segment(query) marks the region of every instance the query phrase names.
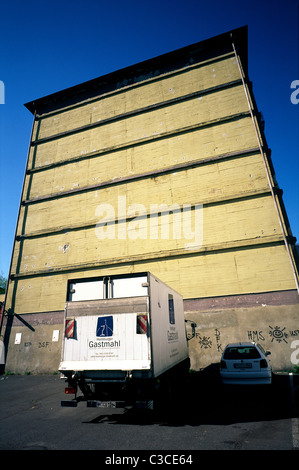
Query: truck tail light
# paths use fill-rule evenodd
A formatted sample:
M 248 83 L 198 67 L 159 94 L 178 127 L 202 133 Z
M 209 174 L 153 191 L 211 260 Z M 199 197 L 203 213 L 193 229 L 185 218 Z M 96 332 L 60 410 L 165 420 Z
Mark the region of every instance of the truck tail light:
M 137 326 L 136 330 L 137 334 L 147 334 L 147 315 L 143 314 L 139 315 L 137 315 Z
M 74 387 L 65 387 L 65 394 L 75 394 L 76 392 L 76 388 Z

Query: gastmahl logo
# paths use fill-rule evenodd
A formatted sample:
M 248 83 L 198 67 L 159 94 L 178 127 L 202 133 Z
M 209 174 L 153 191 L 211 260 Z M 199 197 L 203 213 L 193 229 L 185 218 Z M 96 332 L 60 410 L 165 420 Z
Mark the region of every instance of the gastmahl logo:
M 96 330 L 96 336 L 99 337 L 112 337 L 113 335 L 113 316 L 105 316 L 103 317 L 98 317 L 97 325 Z
M 148 208 L 143 204 L 135 203 L 127 207 L 127 203 L 126 196 L 118 196 L 117 207 L 115 208 L 111 203 L 102 203 L 97 206 L 95 211 L 95 215 L 99 220 L 95 227 L 95 231 L 96 237 L 100 240 L 110 239 L 127 240 L 135 240 L 139 239 L 144 240 L 183 240 L 183 248 L 187 250 L 201 249 L 203 241 L 203 204 L 197 204 L 193 205 L 189 204 L 180 205 L 176 203 L 169 205 L 164 203 L 158 204 L 150 204 Z
M 4 82 L 0 80 L 0 104 L 5 104 L 5 89 Z

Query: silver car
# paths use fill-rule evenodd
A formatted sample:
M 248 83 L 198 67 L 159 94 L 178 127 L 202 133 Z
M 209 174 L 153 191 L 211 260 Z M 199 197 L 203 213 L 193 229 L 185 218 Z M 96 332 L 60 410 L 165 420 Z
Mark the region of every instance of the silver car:
M 260 344 L 249 342 L 243 342 L 239 343 L 233 343 L 226 346 L 221 358 L 220 369 L 220 373 L 223 384 L 242 384 L 249 385 L 247 384 L 260 385 L 271 384 L 272 380 L 272 370 L 268 356 L 270 352 L 264 350 Z

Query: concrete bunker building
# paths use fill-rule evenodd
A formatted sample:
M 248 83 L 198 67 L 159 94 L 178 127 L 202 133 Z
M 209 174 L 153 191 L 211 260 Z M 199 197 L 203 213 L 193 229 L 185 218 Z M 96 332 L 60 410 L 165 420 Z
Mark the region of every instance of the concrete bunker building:
M 227 342 L 256 340 L 271 351 L 273 368 L 291 367 L 292 341 L 299 337 L 298 267 L 292 234 L 275 175 L 263 129 L 263 121 L 256 105 L 247 68 L 247 27 L 243 27 L 106 75 L 26 104 L 34 119 L 16 230 L 5 305 L 6 314 L 2 326 L 7 352 L 6 370 L 17 373 L 43 373 L 56 371 L 60 360 L 64 310 L 69 280 L 149 271 L 183 295 L 186 318 L 197 322 L 196 335 L 190 343 L 191 368 L 198 369 L 220 360 L 222 350 Z

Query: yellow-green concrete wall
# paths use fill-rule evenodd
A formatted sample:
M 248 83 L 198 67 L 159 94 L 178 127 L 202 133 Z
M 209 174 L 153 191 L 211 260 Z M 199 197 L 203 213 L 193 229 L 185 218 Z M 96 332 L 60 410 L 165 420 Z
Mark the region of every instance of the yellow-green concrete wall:
M 169 272 L 179 265 L 180 273 L 173 276 L 163 274 L 163 281 L 169 282 L 176 277 L 175 287 L 187 298 L 295 288 L 294 278 L 268 182 L 262 155 L 258 150 L 258 141 L 235 57 L 228 55 L 119 90 L 89 101 L 39 117 L 35 124 L 22 200 L 26 202 L 21 208 L 12 263 L 12 273 L 17 275 L 18 285 L 29 282 L 38 287 L 49 283 L 48 272 L 54 275 L 57 271 L 70 277 L 73 269 L 100 268 L 101 272 L 110 264 L 120 272 L 126 272 L 129 264 L 138 261 L 138 270 L 144 270 L 150 261 L 153 271 Z M 168 220 L 159 213 L 154 221 L 150 219 L 152 207 L 160 204 L 202 206 L 202 238 L 191 258 L 184 238 L 172 238 L 172 223 L 174 216 L 170 214 L 169 239 L 161 238 L 161 226 Z M 50 309 L 60 309 L 65 299 L 65 283 L 55 289 L 55 295 L 47 288 L 39 302 L 36 297 L 26 299 L 27 289 L 14 291 L 15 301 L 20 313 L 46 309 L 48 295 L 56 299 Z M 119 204 L 120 198 L 123 205 L 122 219 L 113 226 L 114 238 L 98 239 L 96 226 L 103 218 L 102 204 L 108 204 L 113 208 L 116 219 L 120 217 Z M 146 217 L 137 225 L 131 219 L 141 215 L 134 204 L 142 204 Z M 150 223 L 159 224 L 159 239 L 151 239 Z M 113 222 L 113 213 L 105 217 Z M 199 96 L 194 96 L 198 91 L 205 92 Z M 98 122 L 96 127 L 87 127 Z M 132 228 L 135 234 L 132 241 Z
M 102 268 L 85 270 L 81 268 L 68 274 L 56 274 L 45 276 L 37 276 L 21 278 L 13 281 L 9 292 L 11 296 L 16 283 L 15 304 L 15 311 L 19 313 L 42 312 L 63 310 L 66 298 L 67 279 L 96 276 L 131 273 L 149 271 L 159 278 L 164 280 L 176 290 L 183 293 L 185 298 L 220 296 L 237 294 L 244 294 L 248 292 L 262 292 L 289 289 L 289 279 L 292 273 L 283 245 L 274 246 L 243 248 L 236 248 L 221 252 L 195 253 L 186 253 L 181 256 L 161 257 L 147 261 L 140 261 L 140 255 L 133 261 L 126 258 L 102 262 L 98 261 Z M 12 301 L 9 296 L 8 305 Z

